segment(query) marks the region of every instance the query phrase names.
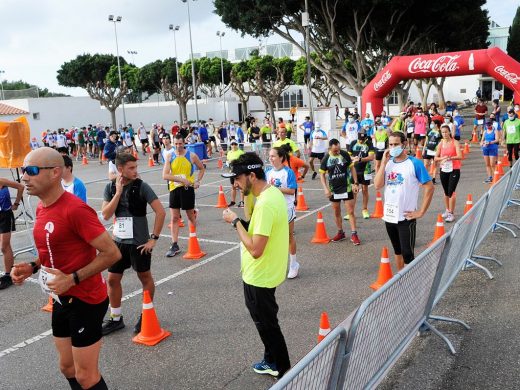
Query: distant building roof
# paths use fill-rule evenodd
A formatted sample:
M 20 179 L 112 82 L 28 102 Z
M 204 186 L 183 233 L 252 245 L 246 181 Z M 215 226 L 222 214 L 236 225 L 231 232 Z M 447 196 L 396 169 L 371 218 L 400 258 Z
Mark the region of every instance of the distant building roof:
M 21 115 L 30 114 L 26 111 L 12 106 L 6 104 L 0 103 L 0 115 Z

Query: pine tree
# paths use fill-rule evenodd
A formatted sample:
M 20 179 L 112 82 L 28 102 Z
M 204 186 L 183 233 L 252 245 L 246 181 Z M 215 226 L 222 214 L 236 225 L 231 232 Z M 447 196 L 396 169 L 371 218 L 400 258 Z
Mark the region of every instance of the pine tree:
M 509 30 L 509 36 L 507 46 L 507 53 L 513 58 L 518 61 L 520 61 L 520 7 L 518 7 L 514 18 L 511 26 Z

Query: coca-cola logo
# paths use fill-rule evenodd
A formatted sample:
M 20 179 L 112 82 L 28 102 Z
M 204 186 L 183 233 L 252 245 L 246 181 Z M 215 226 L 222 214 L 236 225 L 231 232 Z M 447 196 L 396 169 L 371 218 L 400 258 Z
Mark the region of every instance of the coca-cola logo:
M 512 84 L 517 84 L 520 79 L 520 76 L 515 73 L 512 73 L 508 71 L 501 65 L 494 67 L 495 72 L 496 72 L 501 75 Z
M 377 91 L 391 78 L 391 74 L 388 69 L 381 77 L 381 79 L 374 84 L 374 90 Z
M 459 68 L 458 64 L 456 60 L 461 56 L 459 55 L 444 55 L 434 60 L 424 60 L 420 57 L 415 58 L 408 66 L 408 70 L 410 74 L 419 73 L 442 72 L 454 72 Z

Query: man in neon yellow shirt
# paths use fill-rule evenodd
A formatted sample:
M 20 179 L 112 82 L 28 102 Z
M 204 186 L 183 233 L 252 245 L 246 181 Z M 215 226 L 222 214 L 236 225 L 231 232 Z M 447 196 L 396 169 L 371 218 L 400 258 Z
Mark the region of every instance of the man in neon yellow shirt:
M 267 183 L 262 161 L 255 153 L 249 152 L 241 156 L 231 164 L 232 172 L 222 176 L 234 178 L 234 182 L 243 192 L 246 197 L 251 193 L 257 198 L 251 218 L 248 223 L 238 218 L 236 214 L 228 209 L 224 210 L 223 217 L 226 222 L 231 223 L 238 233 L 241 243 L 241 267 L 246 305 L 259 333 L 265 348 L 264 359 L 252 366 L 255 373 L 272 375 L 279 378 L 291 367 L 286 344 L 278 322 L 277 314 L 278 308 L 275 297 L 275 289 L 285 280 L 287 271 L 289 248 L 287 214 L 287 204 L 281 191 Z
M 245 153 L 243 150 L 239 149 L 238 142 L 233 139 L 230 144 L 231 150 L 227 152 L 227 160 L 226 162 L 229 167 L 232 162 Z M 233 184 L 231 195 L 231 201 L 228 205 L 228 207 L 232 207 L 236 204 L 236 200 L 237 188 Z M 244 196 L 242 191 L 241 194 L 241 200 L 237 207 L 244 207 Z
M 292 140 L 288 138 L 287 137 L 287 132 L 286 128 L 279 128 L 278 133 L 279 139 L 273 143 L 273 147 L 280 147 L 285 144 L 286 144 L 290 145 L 292 152 L 295 156 L 299 158 L 300 156 L 300 152 L 298 147 L 296 143 Z
M 520 119 L 515 118 L 515 113 L 514 109 L 508 109 L 508 119 L 503 122 L 503 127 L 505 135 L 505 141 L 507 148 L 508 158 L 511 168 L 513 164 L 513 156 L 516 162 L 519 158 L 520 136 Z

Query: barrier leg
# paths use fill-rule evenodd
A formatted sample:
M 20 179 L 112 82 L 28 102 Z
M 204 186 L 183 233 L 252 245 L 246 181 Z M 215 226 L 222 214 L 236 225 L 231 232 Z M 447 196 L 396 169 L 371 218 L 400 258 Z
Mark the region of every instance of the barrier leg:
M 508 231 L 516 238 L 517 236 L 515 232 L 511 229 L 506 226 L 507 225 L 513 226 L 520 230 L 520 226 L 514 223 L 510 222 L 502 221 L 498 221 L 495 225 L 494 229 L 492 230 L 496 231 L 498 228 L 502 228 Z
M 453 345 L 449 339 L 443 333 L 438 330 L 431 324 L 427 321 L 424 321 L 424 326 L 425 324 L 428 328 L 430 330 L 436 335 L 442 339 L 447 345 L 452 355 L 456 355 L 456 351 Z
M 507 207 L 511 206 L 512 205 L 520 206 L 520 199 L 509 199 L 508 202 Z
M 488 269 L 472 260 L 473 259 L 466 259 L 466 262 L 463 268 L 464 269 L 475 267 L 479 268 L 486 273 L 489 279 L 494 279 L 493 275 L 491 273 Z
M 427 318 L 429 319 L 446 322 L 449 322 L 458 324 L 469 330 L 471 329 L 469 325 L 467 325 L 464 321 L 448 317 L 431 315 Z
M 496 263 L 497 265 L 501 266 L 503 265 L 502 262 L 495 258 L 491 257 L 476 255 L 470 256 L 475 259 L 482 260 L 492 261 Z

